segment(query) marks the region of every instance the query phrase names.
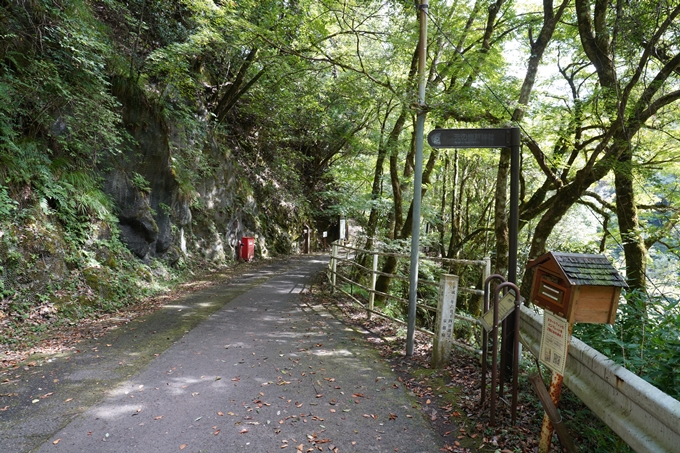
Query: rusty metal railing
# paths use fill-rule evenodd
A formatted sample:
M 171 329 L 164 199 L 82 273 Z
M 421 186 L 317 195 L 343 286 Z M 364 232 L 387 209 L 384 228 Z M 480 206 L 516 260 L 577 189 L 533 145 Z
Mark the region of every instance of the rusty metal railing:
M 399 253 L 377 250 L 365 250 L 337 240 L 332 245 L 331 258 L 327 275 L 332 286 L 332 290 L 342 292 L 367 312 L 368 316 L 374 314 L 404 325 L 405 321 L 391 316 L 375 307 L 375 300 L 376 296 L 406 304 L 409 300 L 396 294 L 382 292 L 375 289 L 377 277 L 384 276 L 399 281 L 408 282 L 408 276 L 383 272 L 378 269 L 379 258 L 390 256 L 400 259 L 408 260 L 410 255 L 406 253 Z M 480 281 L 484 281 L 490 273 L 490 258 L 485 258 L 481 260 L 470 260 L 439 258 L 422 255 L 420 260 L 425 260 L 442 267 L 455 265 L 477 267 L 480 272 Z M 483 288 L 471 287 L 458 287 L 458 293 L 474 295 L 481 298 L 484 294 Z M 458 312 L 454 318 L 472 324 L 474 329 L 480 329 L 475 318 Z M 436 313 L 438 307 L 426 303 L 424 299 L 418 299 L 417 307 L 432 313 Z M 469 345 L 460 341 L 454 340 L 454 345 L 480 354 L 481 342 L 477 347 Z M 428 286 L 438 288 L 441 282 L 432 280 L 419 279 L 419 288 Z M 359 263 L 356 259 L 360 255 L 372 256 L 371 269 Z M 360 288 L 369 295 L 363 301 L 360 296 L 354 293 L 353 288 Z M 434 337 L 434 332 L 422 327 L 416 326 L 416 330 Z M 368 285 L 358 282 L 359 278 L 351 275 L 363 276 Z M 345 290 L 338 282 L 343 282 L 350 286 L 350 291 Z M 481 338 L 481 331 L 477 337 Z

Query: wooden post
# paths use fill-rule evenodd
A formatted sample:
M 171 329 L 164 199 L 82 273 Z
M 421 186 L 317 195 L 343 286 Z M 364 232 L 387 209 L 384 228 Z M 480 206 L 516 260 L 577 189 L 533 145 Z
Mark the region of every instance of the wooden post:
M 337 255 L 338 251 L 337 246 L 338 248 L 337 243 L 333 243 L 332 245 L 331 262 L 331 279 L 332 285 L 331 290 L 332 294 L 335 291 L 336 283 L 337 259 Z
M 544 415 L 538 449 L 538 453 L 548 453 L 549 451 L 554 427 L 547 412 Z M 563 376 L 555 371 L 552 371 L 549 393 L 550 399 L 556 408 L 559 404 L 563 382 Z M 568 355 L 568 342 L 571 336 L 573 327 L 573 323 L 569 323 L 567 327 L 567 340 L 566 353 L 562 359 L 566 361 Z
M 372 310 L 374 310 L 375 294 L 376 284 L 377 278 L 378 260 L 378 256 L 377 252 L 373 252 L 373 259 L 371 277 L 371 291 L 369 294 L 369 300 L 368 305 L 369 311 L 367 311 L 367 318 L 370 319 L 372 314 Z
M 433 344 L 433 349 L 432 364 L 433 368 L 443 368 L 448 362 L 453 342 L 453 331 L 459 276 L 453 275 L 445 274 L 441 276 L 436 319 L 435 336 Z
M 563 447 L 565 447 L 568 453 L 576 453 L 577 451 L 560 415 L 557 408 L 545 387 L 539 374 L 533 374 L 529 379 L 543 406 L 546 414 L 557 433 Z M 558 374 L 557 373 L 553 373 L 553 377 Z

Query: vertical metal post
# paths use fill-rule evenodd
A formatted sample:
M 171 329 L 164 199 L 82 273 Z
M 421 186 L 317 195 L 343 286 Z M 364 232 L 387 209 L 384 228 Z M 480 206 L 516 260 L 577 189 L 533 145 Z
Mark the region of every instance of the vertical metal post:
M 517 417 L 518 388 L 519 384 L 518 380 L 519 370 L 520 346 L 519 338 L 520 324 L 521 296 L 517 293 L 515 303 L 515 323 L 514 327 L 515 331 L 513 349 L 514 353 L 513 368 L 513 384 L 511 408 L 511 420 L 513 425 L 515 425 Z
M 481 359 L 482 363 L 481 392 L 480 404 L 484 404 L 486 397 L 486 379 L 488 364 L 488 332 L 482 327 L 482 355 Z M 490 308 L 491 286 L 491 282 L 498 279 L 501 284 L 506 282 L 505 277 L 498 274 L 493 275 L 489 275 L 484 281 L 484 291 L 483 312 L 486 313 Z M 490 273 L 490 266 L 489 271 Z
M 520 129 L 514 126 L 511 130 L 511 159 L 510 170 L 511 174 L 510 187 L 510 204 L 509 227 L 509 249 L 508 272 L 508 281 L 517 284 L 517 257 L 518 239 L 519 217 L 520 159 Z
M 506 282 L 497 286 L 494 292 L 493 334 L 492 368 L 491 391 L 490 414 L 490 426 L 495 426 L 496 383 L 498 382 L 500 391 L 499 396 L 502 397 L 503 393 L 503 374 L 501 373 L 501 380 L 497 381 L 498 376 L 497 369 L 498 337 L 499 311 L 499 298 L 500 292 L 509 289 L 513 291 L 515 296 L 515 312 L 519 305 L 517 302 L 520 298 L 519 289 L 513 282 Z M 512 399 L 514 405 L 517 401 L 517 376 L 513 376 L 513 395 Z M 511 365 L 511 369 L 517 371 L 518 369 L 517 356 L 515 356 L 515 362 Z M 513 422 L 514 425 L 516 417 L 516 409 L 511 409 Z M 513 337 L 514 341 L 518 341 L 518 337 Z M 515 346 L 513 343 L 513 350 Z
M 419 79 L 418 110 L 416 129 L 416 146 L 414 176 L 414 184 L 411 253 L 409 284 L 409 304 L 407 330 L 406 356 L 412 356 L 414 349 L 414 341 L 416 314 L 418 271 L 419 239 L 420 233 L 420 216 L 422 185 L 422 169 L 423 153 L 425 112 L 425 90 L 427 82 L 425 68 L 427 44 L 427 18 L 428 0 L 421 0 L 419 9 L 420 27 L 418 74 Z
M 369 299 L 368 306 L 369 310 L 367 313 L 367 318 L 370 319 L 372 314 L 372 310 L 374 310 L 375 293 L 377 277 L 378 261 L 378 256 L 377 252 L 373 252 L 373 259 L 371 277 L 371 291 L 369 294 Z
M 332 243 L 331 264 L 331 277 L 332 283 L 331 292 L 335 291 L 336 284 L 337 266 L 338 247 L 337 242 Z
M 517 284 L 517 260 L 519 217 L 520 160 L 520 130 L 516 127 L 510 128 L 511 134 L 510 191 L 509 238 L 508 281 Z M 512 364 L 515 360 L 514 353 L 514 345 L 515 341 L 514 337 L 519 333 L 515 331 L 516 317 L 520 316 L 516 310 L 506 319 L 503 325 L 502 352 L 502 364 L 503 376 L 512 374 Z
M 498 310 L 499 296 L 498 286 L 494 294 L 493 311 L 492 342 L 493 342 L 492 355 L 491 395 L 489 425 L 493 427 L 495 424 L 495 418 L 496 406 L 497 392 L 496 388 L 498 379 L 497 373 L 498 367 L 497 367 L 499 343 L 498 331 L 499 317 Z M 501 383 L 501 389 L 502 387 L 502 381 Z
M 484 260 L 485 264 L 482 270 L 482 291 L 485 293 L 482 297 L 482 316 L 489 308 L 489 302 L 487 282 L 491 274 L 491 257 L 485 257 Z M 480 341 L 482 353 L 479 358 L 482 365 L 485 366 L 486 354 L 488 347 L 488 332 L 483 327 L 479 326 L 481 333 Z M 484 386 L 482 386 L 482 403 L 484 400 Z

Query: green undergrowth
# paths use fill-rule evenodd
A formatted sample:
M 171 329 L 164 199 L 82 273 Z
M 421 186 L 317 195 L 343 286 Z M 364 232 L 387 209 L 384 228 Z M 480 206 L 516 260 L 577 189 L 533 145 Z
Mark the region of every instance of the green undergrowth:
M 148 298 L 169 292 L 180 284 L 195 278 L 197 274 L 228 263 L 208 263 L 184 257 L 173 263 L 158 259 L 141 260 L 133 255 L 119 239 L 116 224 L 93 220 L 76 236 L 66 234 L 64 221 L 48 206 L 41 208 L 39 204 L 23 211 L 13 221 L 0 221 L 0 352 L 19 350 L 29 348 L 46 338 L 55 330 L 77 324 L 83 320 L 94 320 L 131 309 Z
M 480 404 L 480 379 L 478 359 L 463 351 L 455 350 L 452 357 L 452 365 L 444 369 L 431 369 L 424 359 L 406 369 L 409 378 L 407 382 L 412 391 L 417 395 L 423 412 L 443 436 L 452 451 L 491 452 L 519 452 L 534 451 L 539 441 L 544 411 L 528 379 L 537 370 L 528 357 L 521 367 L 519 378 L 517 419 L 514 426 L 510 418 L 509 409 L 504 401 L 511 401 L 511 388 L 509 383 L 505 386 L 503 398 L 499 398 L 496 407 L 496 423 L 493 427 L 489 425 L 489 414 L 490 388 L 487 387 L 486 404 Z M 632 449 L 615 433 L 592 413 L 574 393 L 564 386 L 562 392 L 559 410 L 578 451 L 585 453 L 603 453 L 607 452 L 632 453 Z M 554 453 L 562 451 L 557 436 L 553 435 L 550 452 Z

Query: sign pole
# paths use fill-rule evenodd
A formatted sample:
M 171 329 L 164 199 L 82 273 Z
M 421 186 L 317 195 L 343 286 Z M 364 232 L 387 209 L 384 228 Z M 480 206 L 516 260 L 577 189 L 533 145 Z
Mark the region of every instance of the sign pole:
M 471 148 L 509 148 L 511 153 L 510 209 L 508 231 L 509 235 L 508 282 L 517 284 L 517 253 L 518 245 L 520 169 L 521 161 L 520 156 L 520 131 L 518 127 L 510 128 L 454 129 L 435 129 L 428 134 L 428 144 L 435 148 L 454 148 L 458 149 Z M 505 320 L 501 345 L 502 372 L 512 373 L 512 365 L 515 361 L 515 340 L 518 333 L 515 328 L 518 323 L 518 313 L 515 312 Z
M 511 173 L 510 190 L 510 204 L 509 227 L 509 249 L 508 272 L 508 281 L 517 284 L 517 259 L 519 216 L 520 158 L 520 129 L 514 126 L 511 130 L 511 162 L 510 169 Z
M 416 129 L 416 147 L 414 177 L 411 253 L 409 282 L 409 304 L 407 330 L 406 356 L 412 356 L 414 349 L 414 341 L 417 301 L 418 268 L 420 225 L 420 213 L 422 193 L 422 170 L 425 115 L 425 90 L 427 82 L 425 68 L 427 44 L 427 18 L 428 0 L 421 0 L 419 8 L 420 26 L 419 55 L 418 72 L 419 82 L 418 109 Z
M 511 128 L 510 147 L 511 152 L 510 173 L 510 208 L 508 229 L 509 236 L 508 281 L 517 284 L 517 261 L 519 216 L 520 162 L 520 130 L 516 127 Z M 515 331 L 516 319 L 519 315 L 519 310 L 511 314 L 503 325 L 502 346 L 502 361 L 505 365 L 504 374 L 509 376 L 512 372 L 512 366 L 515 358 L 514 343 L 515 345 L 514 337 L 520 333 Z
M 544 326 L 541 338 L 541 346 L 539 356 L 540 362 L 549 367 L 552 371 L 549 393 L 550 399 L 556 408 L 559 404 L 563 383 L 563 375 L 564 375 L 569 345 L 573 327 L 573 323 L 564 322 L 564 323 L 559 322 L 559 318 L 555 317 L 547 312 L 544 312 Z M 539 453 L 549 453 L 554 427 L 547 412 L 544 415 L 538 449 Z

